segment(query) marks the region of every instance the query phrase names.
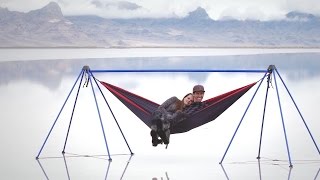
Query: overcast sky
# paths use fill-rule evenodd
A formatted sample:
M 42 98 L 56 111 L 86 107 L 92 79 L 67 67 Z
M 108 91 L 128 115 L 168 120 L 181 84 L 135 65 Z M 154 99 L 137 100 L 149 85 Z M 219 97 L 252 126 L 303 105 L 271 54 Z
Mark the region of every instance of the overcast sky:
M 46 5 L 51 1 L 57 2 L 60 6 L 64 15 L 86 15 L 90 14 L 108 18 L 123 18 L 146 17 L 182 17 L 187 16 L 189 12 L 194 10 L 198 7 L 204 8 L 212 19 L 216 20 L 225 17 L 231 17 L 242 20 L 247 19 L 257 19 L 261 20 L 280 19 L 284 18 L 285 14 L 291 11 L 297 11 L 316 15 L 320 15 L 320 0 L 129 0 L 125 1 L 107 0 L 22 0 L 0 0 L 0 6 L 13 11 L 19 11 L 26 12 L 41 8 Z

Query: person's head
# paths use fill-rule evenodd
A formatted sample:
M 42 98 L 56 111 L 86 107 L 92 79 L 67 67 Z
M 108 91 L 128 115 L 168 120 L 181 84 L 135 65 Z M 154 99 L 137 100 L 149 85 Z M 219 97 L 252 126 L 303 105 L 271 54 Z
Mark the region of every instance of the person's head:
M 188 106 L 193 103 L 193 94 L 191 93 L 186 94 L 184 97 L 183 97 L 181 101 L 177 101 L 176 104 L 176 110 L 181 110 L 185 107 Z
M 186 94 L 183 98 L 182 101 L 184 105 L 184 106 L 192 104 L 194 99 L 193 96 L 193 94 L 191 93 Z
M 202 100 L 204 96 L 205 91 L 203 86 L 201 85 L 195 85 L 193 88 L 193 94 L 194 102 L 202 102 Z

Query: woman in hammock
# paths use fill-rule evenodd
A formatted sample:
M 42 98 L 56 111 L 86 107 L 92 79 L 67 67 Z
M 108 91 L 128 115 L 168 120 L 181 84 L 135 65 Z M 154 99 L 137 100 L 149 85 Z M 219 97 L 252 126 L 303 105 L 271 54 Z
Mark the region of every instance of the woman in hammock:
M 171 126 L 180 122 L 186 119 L 187 114 L 183 113 L 183 109 L 193 103 L 193 95 L 192 93 L 188 93 L 188 94 L 184 96 L 182 100 L 180 100 L 176 97 L 175 96 L 168 99 L 157 108 L 153 114 L 151 129 L 152 143 L 153 146 L 157 146 L 160 143 L 169 144 L 170 128 L 170 124 Z M 160 138 L 162 139 L 158 139 L 158 135 Z

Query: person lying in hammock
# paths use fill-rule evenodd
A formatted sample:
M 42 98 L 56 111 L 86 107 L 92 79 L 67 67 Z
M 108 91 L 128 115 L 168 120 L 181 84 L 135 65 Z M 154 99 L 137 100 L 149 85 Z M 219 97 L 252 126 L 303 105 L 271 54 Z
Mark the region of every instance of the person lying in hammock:
M 188 94 L 184 96 L 182 100 L 180 100 L 176 97 L 175 96 L 168 99 L 157 108 L 153 113 L 151 129 L 150 135 L 152 136 L 152 144 L 153 146 L 157 146 L 158 144 L 163 143 L 167 145 L 169 144 L 170 130 L 170 125 L 173 125 L 178 123 L 184 120 L 185 119 L 187 114 L 183 112 L 183 109 L 192 104 L 193 102 L 193 95 L 192 93 L 188 93 Z M 160 137 L 161 139 L 157 138 Z
M 184 108 L 183 111 L 185 114 L 190 115 L 199 110 L 207 106 L 207 104 L 203 102 L 202 102 L 204 95 L 205 91 L 203 86 L 201 85 L 195 85 L 193 88 L 193 103 L 191 105 Z
M 205 91 L 203 85 L 194 85 L 192 93 L 188 93 L 181 101 L 176 97 L 171 97 L 158 107 L 158 108 L 153 114 L 151 129 L 152 142 L 153 146 L 157 146 L 159 144 L 163 143 L 167 145 L 169 144 L 170 132 L 170 127 L 175 125 L 184 120 L 190 115 L 200 109 L 205 107 L 207 105 L 202 101 L 204 96 Z M 157 139 L 159 135 L 161 139 Z

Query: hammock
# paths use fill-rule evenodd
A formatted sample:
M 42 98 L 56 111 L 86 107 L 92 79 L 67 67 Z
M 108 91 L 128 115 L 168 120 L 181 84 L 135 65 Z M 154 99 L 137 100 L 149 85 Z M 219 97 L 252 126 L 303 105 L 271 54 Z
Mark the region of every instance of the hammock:
M 209 99 L 204 101 L 207 105 L 207 106 L 192 114 L 185 120 L 169 128 L 171 133 L 171 134 L 180 133 L 186 132 L 190 130 L 205 124 L 214 120 L 226 110 L 252 87 L 257 83 L 255 82 L 250 84 L 228 92 Z M 159 105 L 158 104 L 140 96 L 126 90 L 102 81 L 99 82 L 105 87 L 116 97 L 129 109 L 149 127 L 151 126 L 152 113 L 156 110 Z

